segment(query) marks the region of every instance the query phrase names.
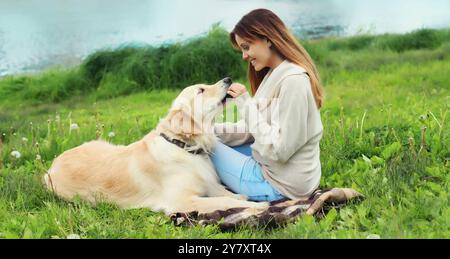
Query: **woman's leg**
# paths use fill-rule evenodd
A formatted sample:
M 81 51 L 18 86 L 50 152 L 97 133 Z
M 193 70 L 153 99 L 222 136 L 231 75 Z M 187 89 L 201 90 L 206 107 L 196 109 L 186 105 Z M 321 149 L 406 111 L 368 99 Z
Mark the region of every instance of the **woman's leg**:
M 237 151 L 242 154 L 246 155 L 247 156 L 252 156 L 252 150 L 250 146 L 253 143 L 246 143 L 248 144 L 244 144 L 239 146 L 231 147 L 233 149 Z
M 233 192 L 245 195 L 251 200 L 258 201 L 272 201 L 284 198 L 281 194 L 272 187 L 263 176 L 261 167 L 258 162 L 254 160 L 251 156 L 247 156 L 220 142 L 214 148 L 213 153 L 210 157 L 222 182 Z M 246 148 L 243 147 L 239 150 L 245 152 Z

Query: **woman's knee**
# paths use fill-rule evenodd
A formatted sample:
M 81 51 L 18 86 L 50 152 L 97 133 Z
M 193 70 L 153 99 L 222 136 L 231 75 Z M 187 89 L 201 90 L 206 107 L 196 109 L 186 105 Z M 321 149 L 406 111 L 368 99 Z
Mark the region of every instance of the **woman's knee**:
M 266 201 L 270 202 L 280 200 L 285 198 L 284 196 L 278 193 L 274 193 L 272 194 L 265 194 L 261 195 L 247 196 L 249 200 L 254 201 L 258 201 L 256 202 L 262 201 Z
M 244 155 L 248 156 L 252 156 L 252 150 L 250 146 L 253 143 L 247 143 L 249 144 L 244 144 L 239 146 L 233 147 L 232 148 L 238 152 Z

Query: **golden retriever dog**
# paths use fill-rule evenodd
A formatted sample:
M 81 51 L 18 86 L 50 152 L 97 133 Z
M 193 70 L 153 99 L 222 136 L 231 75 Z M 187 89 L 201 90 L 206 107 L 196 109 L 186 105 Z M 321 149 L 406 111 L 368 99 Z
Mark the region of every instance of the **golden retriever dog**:
M 214 117 L 224 109 L 222 105 L 226 97 L 227 90 L 231 83 L 231 79 L 226 78 L 213 85 L 195 85 L 185 88 L 174 101 L 167 116 L 159 121 L 157 127 L 140 140 L 127 146 L 113 145 L 104 141 L 92 141 L 67 151 L 56 158 L 43 180 L 48 189 L 66 200 L 70 200 L 77 196 L 94 204 L 101 201 L 110 202 L 122 208 L 148 208 L 154 211 L 162 211 L 168 215 L 172 213 L 195 211 L 205 213 L 237 207 L 264 209 L 269 203 L 247 201 L 245 197 L 228 191 L 220 182 L 208 154 L 212 151 L 217 139 L 213 131 Z

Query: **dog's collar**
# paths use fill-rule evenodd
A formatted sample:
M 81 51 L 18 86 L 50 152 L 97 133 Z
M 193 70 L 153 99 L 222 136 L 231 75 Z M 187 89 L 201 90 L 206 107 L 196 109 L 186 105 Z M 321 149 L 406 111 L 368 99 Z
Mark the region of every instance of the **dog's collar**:
M 182 141 L 177 139 L 170 139 L 166 134 L 162 133 L 160 133 L 160 137 L 161 136 L 166 140 L 171 143 L 174 144 L 192 154 L 198 155 L 197 154 L 207 153 L 202 149 L 202 148 L 194 150 L 186 150 L 186 148 L 191 147 L 193 146 L 189 145 Z

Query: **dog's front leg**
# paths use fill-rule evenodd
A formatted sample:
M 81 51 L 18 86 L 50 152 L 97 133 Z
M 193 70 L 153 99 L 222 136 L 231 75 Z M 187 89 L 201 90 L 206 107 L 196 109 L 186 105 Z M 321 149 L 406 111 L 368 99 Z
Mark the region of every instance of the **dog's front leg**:
M 248 200 L 248 197 L 244 195 L 240 194 L 236 194 L 228 190 L 224 185 L 218 183 L 216 184 L 212 184 L 208 186 L 207 195 L 209 197 L 220 197 L 222 196 L 234 198 L 240 200 L 244 200 L 244 201 Z
M 250 208 L 258 210 L 264 210 L 269 206 L 269 202 L 255 202 L 239 200 L 231 197 L 204 197 L 194 196 L 190 198 L 189 208 L 190 207 L 192 211 L 197 211 L 200 213 L 210 213 L 219 210 L 227 210 L 233 208 Z

